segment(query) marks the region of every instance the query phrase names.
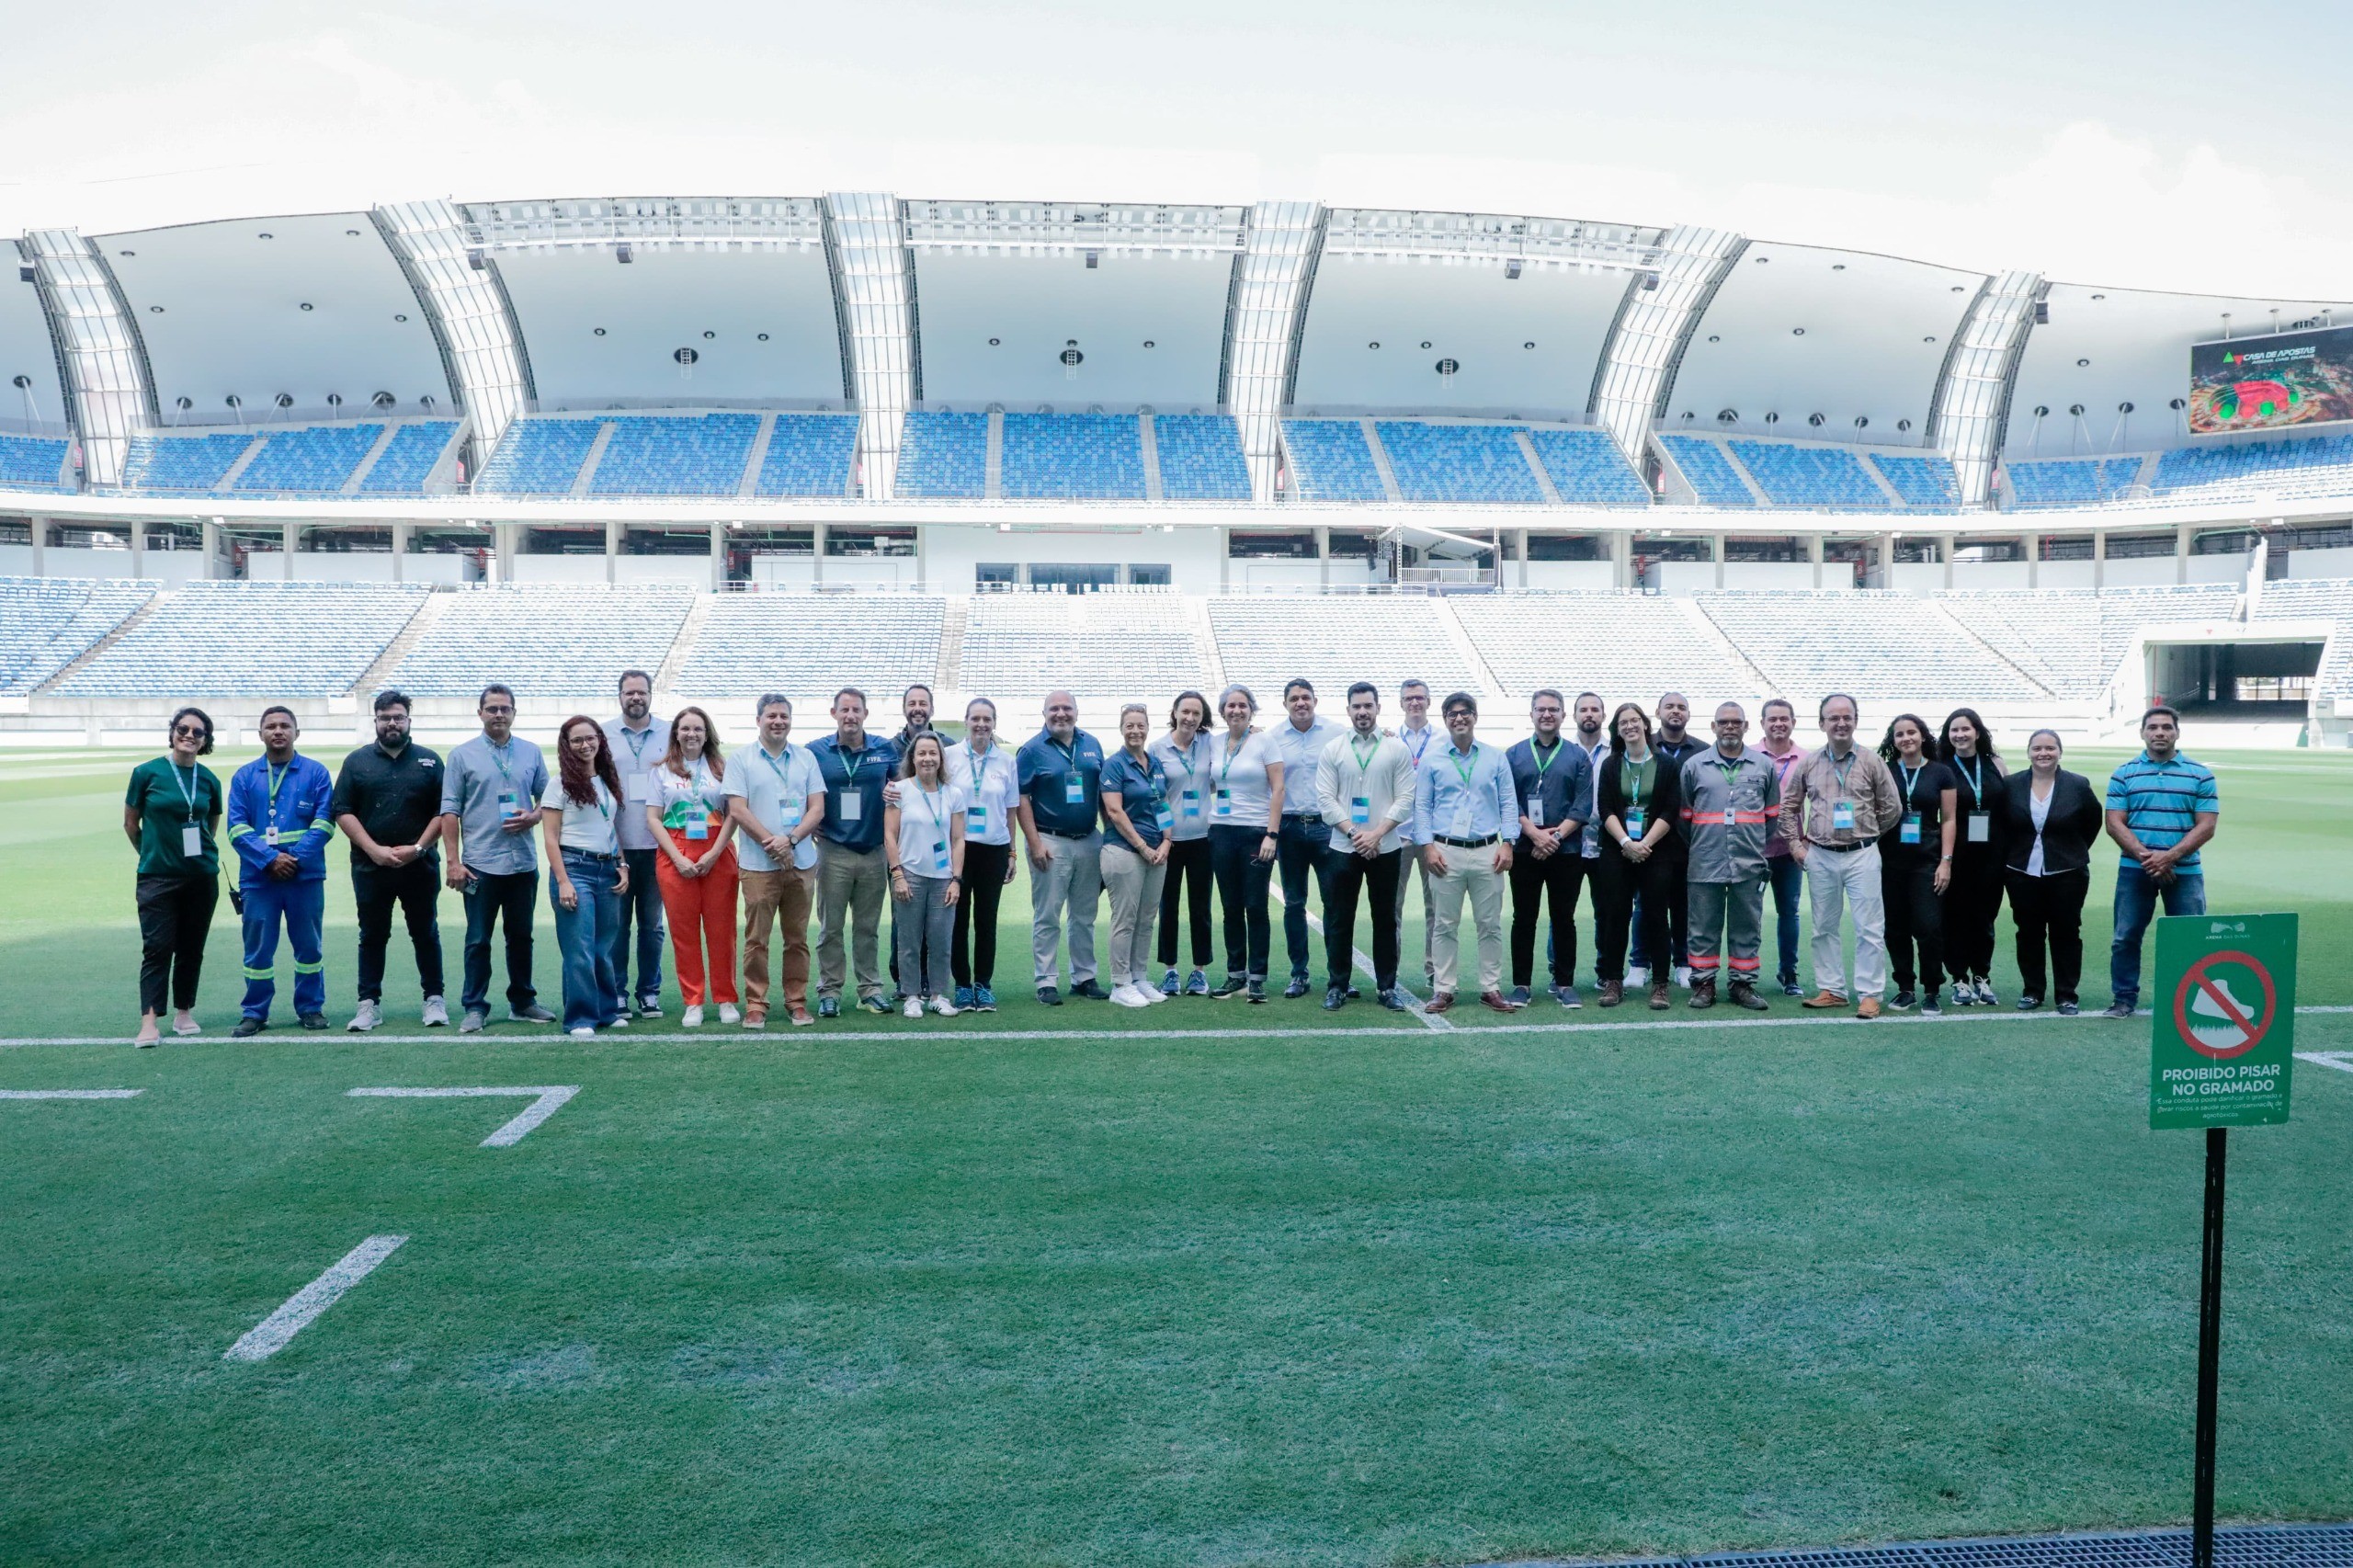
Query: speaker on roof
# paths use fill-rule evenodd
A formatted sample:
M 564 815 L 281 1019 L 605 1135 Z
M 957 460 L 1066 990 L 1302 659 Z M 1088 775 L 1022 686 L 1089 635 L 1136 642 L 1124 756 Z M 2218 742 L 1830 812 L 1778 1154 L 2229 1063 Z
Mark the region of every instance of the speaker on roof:
M 2033 321 L 2035 325 L 2047 325 L 2050 321 L 2050 312 L 2047 301 L 2036 301 L 2033 310 Z
M 469 248 L 467 255 L 468 262 L 471 269 L 480 271 L 486 269 L 486 256 L 484 250 L 478 248 Z
M 33 266 L 25 265 L 19 267 L 19 281 L 25 283 L 33 283 L 37 281 L 37 270 Z

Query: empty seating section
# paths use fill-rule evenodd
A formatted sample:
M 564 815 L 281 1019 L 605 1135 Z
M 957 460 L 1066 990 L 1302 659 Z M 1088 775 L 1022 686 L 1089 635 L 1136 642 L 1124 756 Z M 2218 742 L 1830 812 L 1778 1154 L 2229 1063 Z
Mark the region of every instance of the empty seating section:
M 756 483 L 756 494 L 762 496 L 806 496 L 842 497 L 848 494 L 857 444 L 858 415 L 843 414 L 779 414 Z
M 1140 426 L 1133 415 L 1039 414 L 1007 414 L 1002 418 L 1001 491 L 1006 497 L 1029 499 L 1144 499 L 1145 493 Z
M 590 494 L 600 495 L 733 495 L 739 492 L 761 418 L 751 413 L 714 413 L 699 415 L 642 415 L 618 418 L 590 481 Z
M 1575 505 L 1644 506 L 1653 498 L 1639 474 L 1630 465 L 1615 441 L 1604 431 L 1585 429 L 1531 428 L 1528 433 L 1531 446 L 1563 503 Z
M 1939 601 L 1957 620 L 2002 650 L 2059 699 L 2084 700 L 2097 698 L 2118 671 L 2136 634 L 2167 623 L 2228 619 L 2234 612 L 2239 591 L 2224 584 L 2167 587 L 1957 593 L 1941 595 Z
M 1695 492 L 1700 505 L 1725 507 L 1754 507 L 1757 503 L 1724 453 L 1714 442 L 1700 437 L 1666 434 L 1658 437 L 1660 446 Z
M 257 437 L 252 431 L 242 431 L 191 435 L 134 434 L 130 440 L 124 473 L 124 487 L 134 490 L 210 491 L 217 488 Z
M 1773 506 L 1809 508 L 1885 508 L 1889 505 L 1885 493 L 1865 472 L 1854 453 L 1836 448 L 1804 446 L 1734 438 L 1726 445 Z
M 1825 692 L 1845 690 L 1861 699 L 1984 703 L 2031 700 L 2047 695 L 2012 665 L 1939 612 L 1934 602 L 1909 595 L 1881 592 L 1756 592 L 1696 594 L 1694 600 L 1779 692 L 1809 712 Z
M 566 494 L 571 493 L 604 422 L 595 419 L 526 416 L 513 422 L 483 468 L 475 487 L 483 492 L 520 494 Z
M 1305 676 L 1317 689 L 1322 711 L 1340 722 L 1347 686 L 1357 679 L 1373 680 L 1382 688 L 1384 707 L 1394 710 L 1394 689 L 1404 678 L 1426 679 L 1438 699 L 1455 688 L 1479 692 L 1484 684 L 1448 635 L 1441 607 L 1426 598 L 1369 599 L 1269 595 L 1210 598 L 1207 608 L 1226 681 L 1249 686 L 1260 703 L 1263 724 L 1279 722 L 1281 687 L 1293 676 Z
M 2257 601 L 2256 620 L 2307 619 L 2334 621 L 2334 629 L 2313 678 L 2314 694 L 2340 699 L 2353 697 L 2353 579 L 2281 579 L 2266 584 Z
M 239 494 L 274 493 L 339 494 L 383 434 L 381 423 L 351 426 L 324 426 L 270 432 L 256 454 L 239 475 L 234 489 Z
M 626 587 L 553 585 L 503 586 L 455 595 L 392 670 L 388 682 L 418 696 L 472 695 L 492 680 L 513 686 L 520 701 L 557 694 L 608 703 L 622 669 L 661 670 L 695 601 L 696 590 L 683 585 L 647 585 Z
M 2199 494 L 2327 494 L 2353 496 L 2353 436 L 2338 435 L 2277 439 L 2220 446 L 2198 446 L 2165 451 L 2158 459 L 2151 485 L 2153 494 L 2188 500 Z
M 332 697 L 347 692 L 382 654 L 426 602 L 428 592 L 421 587 L 197 580 L 160 597 L 153 611 L 59 687 L 62 697 L 231 697 L 256 700 Z
M 1873 452 L 1867 458 L 1901 497 L 1907 507 L 1935 509 L 1959 507 L 1961 499 L 1957 473 L 1950 460 L 1942 456 L 1915 456 Z
M 70 488 L 70 480 L 63 473 L 70 443 L 62 439 L 0 434 L 0 487 L 19 490 L 51 490 Z
M 454 421 L 423 421 L 401 425 L 358 484 L 359 493 L 367 494 L 419 494 L 435 471 L 458 427 Z
M 1039 695 L 1057 686 L 1083 679 L 1087 695 L 1130 698 L 1153 703 L 1154 733 L 1163 726 L 1164 699 L 1180 689 L 1201 687 L 1209 678 L 1183 600 L 1174 594 L 1019 594 L 978 595 L 972 603 L 962 643 L 961 678 L 966 689 L 996 697 Z M 1034 710 L 1005 718 L 1008 733 L 1026 733 Z
M 104 638 L 151 597 L 157 585 L 148 581 L 58 578 L 0 577 L 0 694 L 26 695 L 52 677 Z
M 2030 460 L 2005 464 L 2013 506 L 2020 509 L 2094 505 L 2122 499 L 2138 478 L 2145 460 L 2138 455 L 2120 458 Z
M 1381 502 L 1388 494 L 1359 422 L 1346 420 L 1285 419 L 1281 426 L 1292 491 L 1302 501 Z
M 905 416 L 895 481 L 896 494 L 910 498 L 983 498 L 985 492 L 989 437 L 987 414 L 912 412 Z
M 1156 415 L 1153 422 L 1163 497 L 1171 500 L 1250 500 L 1251 483 L 1235 420 L 1226 415 Z
M 1545 498 L 1518 437 L 1518 426 L 1435 424 L 1417 421 L 1381 421 L 1375 428 L 1403 497 L 1415 502 L 1540 504 Z
M 687 695 L 714 699 L 749 699 L 772 690 L 783 692 L 796 703 L 795 738 L 812 740 L 830 728 L 824 706 L 843 685 L 866 689 L 881 729 L 896 729 L 896 694 L 912 680 L 931 680 L 938 665 L 947 603 L 939 597 L 871 593 L 852 595 L 725 594 L 713 600 L 681 663 L 675 683 Z M 1006 733 L 1025 733 L 1012 716 L 1007 716 Z M 732 714 L 724 721 L 733 733 L 740 721 Z
M 1684 691 L 1697 706 L 1752 689 L 1756 683 L 1711 626 L 1673 597 L 1617 592 L 1525 593 L 1453 596 L 1448 601 L 1506 696 L 1518 698 L 1545 687 L 1563 687 L 1573 700 L 1578 689 L 1595 688 L 1612 710 L 1621 700 L 1634 700 L 1650 711 L 1659 695 L 1670 689 Z

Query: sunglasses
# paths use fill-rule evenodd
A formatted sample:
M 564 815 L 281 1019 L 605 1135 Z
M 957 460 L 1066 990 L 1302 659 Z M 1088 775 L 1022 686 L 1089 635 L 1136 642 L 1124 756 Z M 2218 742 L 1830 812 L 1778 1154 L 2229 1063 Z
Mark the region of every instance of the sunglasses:
M 183 724 L 173 727 L 172 733 L 176 736 L 185 736 L 202 739 L 206 733 L 202 726 Z

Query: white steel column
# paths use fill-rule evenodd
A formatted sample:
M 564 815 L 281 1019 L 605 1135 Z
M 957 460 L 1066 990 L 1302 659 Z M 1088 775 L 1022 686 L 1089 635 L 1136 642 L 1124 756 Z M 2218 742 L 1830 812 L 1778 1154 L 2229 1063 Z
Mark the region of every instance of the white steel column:
M 1633 281 L 1604 351 L 1589 405 L 1596 423 L 1608 432 L 1639 473 L 1652 422 L 1662 415 L 1681 355 L 1704 310 L 1746 243 L 1740 235 L 1727 232 L 1680 225 L 1666 235 L 1655 266 Z
M 82 445 L 86 482 L 96 488 L 121 484 L 131 435 L 156 422 L 142 342 L 108 267 L 96 246 L 72 230 L 46 230 L 28 233 L 21 248 L 35 268 L 40 294 L 63 359 L 74 426 Z
M 898 199 L 882 192 L 829 193 L 822 201 L 835 277 L 836 307 L 849 381 L 859 409 L 858 460 L 868 500 L 889 500 L 895 495 L 895 469 L 906 414 L 916 399 L 918 387 L 912 269 L 903 210 Z
M 1324 210 L 1315 202 L 1269 201 L 1254 205 L 1235 271 L 1227 320 L 1222 401 L 1237 421 L 1255 501 L 1271 502 L 1280 461 L 1280 413 L 1290 394 L 1299 333 L 1323 237 Z
M 473 246 L 463 218 L 447 201 L 404 201 L 375 209 L 376 229 L 401 265 L 441 349 L 441 364 L 449 375 L 449 395 L 473 420 L 478 462 L 486 457 L 531 395 L 531 365 L 494 262 L 485 257 L 477 272 L 468 253 Z
M 1930 413 L 1930 444 L 1954 460 L 1962 505 L 1979 507 L 1988 500 L 2018 364 L 2033 324 L 2034 306 L 2046 288 L 2039 273 L 2012 270 L 1981 290 L 1955 335 L 1937 388 Z

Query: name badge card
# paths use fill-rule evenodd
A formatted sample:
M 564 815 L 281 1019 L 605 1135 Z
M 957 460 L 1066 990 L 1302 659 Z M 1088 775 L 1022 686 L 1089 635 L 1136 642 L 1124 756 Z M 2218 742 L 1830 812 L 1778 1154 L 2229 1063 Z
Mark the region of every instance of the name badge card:
M 709 836 L 709 821 L 707 813 L 697 813 L 685 825 L 685 836 L 691 841 L 706 841 Z
M 1628 836 L 1639 839 L 1644 834 L 1646 827 L 1646 808 L 1640 805 L 1628 806 L 1622 821 Z
M 649 776 L 642 772 L 633 772 L 624 775 L 624 789 L 625 800 L 629 804 L 642 805 L 649 801 Z
M 265 831 L 264 839 L 266 846 L 273 848 L 277 846 L 279 841 L 279 831 L 277 825 L 273 824 L 267 826 Z
M 1221 786 L 1215 791 L 1215 812 L 1218 816 L 1228 816 L 1232 814 L 1233 805 L 1230 790 Z
M 835 790 L 838 820 L 846 824 L 862 821 L 862 792 L 852 788 Z
M 1065 803 L 1076 805 L 1085 803 L 1084 781 L 1083 776 L 1077 773 L 1066 775 L 1063 792 Z
M 781 829 L 787 831 L 799 826 L 804 814 L 802 801 L 797 800 L 779 801 L 778 811 L 779 823 Z
M 1853 832 L 1856 825 L 1854 803 L 1846 800 L 1833 802 L 1831 813 L 1831 824 L 1834 831 Z
M 1198 790 L 1191 788 L 1185 788 L 1181 793 L 1181 813 L 1188 818 L 1198 818 L 1200 814 L 1200 803 Z
M 983 804 L 971 804 L 966 809 L 966 826 L 968 835 L 982 835 L 988 832 L 988 807 Z
M 1966 835 L 1967 842 L 1977 844 L 1990 843 L 1990 813 L 1983 812 L 1968 812 L 1966 820 Z
M 1902 819 L 1899 830 L 1899 842 L 1907 845 L 1916 845 L 1922 842 L 1922 814 L 1918 812 L 1906 812 Z
M 1722 824 L 1727 827 L 1737 826 L 1737 814 L 1735 807 L 1727 804 L 1722 812 Z
M 1451 822 L 1451 831 L 1449 836 L 1464 839 L 1469 836 L 1472 813 L 1472 803 L 1466 796 L 1457 801 Z
M 1154 824 L 1164 835 L 1173 827 L 1173 815 L 1165 801 L 1155 802 L 1154 816 Z
M 1545 825 L 1545 810 L 1543 801 L 1539 797 L 1530 800 L 1528 803 L 1527 812 L 1533 825 L 1541 826 Z
M 934 841 L 932 861 L 935 870 L 943 875 L 947 874 L 950 869 L 949 847 L 945 838 Z
M 1370 801 L 1368 797 L 1359 795 L 1352 798 L 1350 805 L 1350 819 L 1353 825 L 1362 827 L 1370 825 Z
M 182 832 L 182 852 L 185 857 L 192 858 L 200 858 L 203 851 L 200 833 L 197 824 L 191 822 L 184 824 Z
M 512 790 L 500 793 L 498 799 L 499 810 L 502 819 L 510 819 L 520 814 L 517 794 Z

